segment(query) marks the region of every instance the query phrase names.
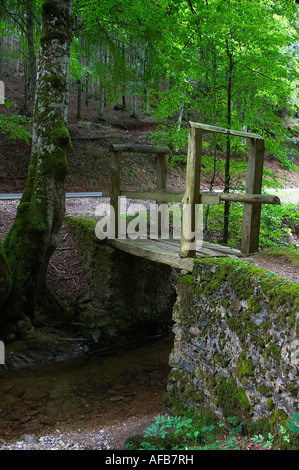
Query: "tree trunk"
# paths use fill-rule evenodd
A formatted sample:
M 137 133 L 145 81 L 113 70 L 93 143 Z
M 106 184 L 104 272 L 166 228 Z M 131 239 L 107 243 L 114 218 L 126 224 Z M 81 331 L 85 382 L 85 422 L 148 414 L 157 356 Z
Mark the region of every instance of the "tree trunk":
M 81 98 L 82 92 L 81 86 L 81 81 L 79 78 L 76 82 L 77 86 L 77 112 L 76 119 L 81 119 Z
M 28 177 L 23 195 L 19 205 L 14 223 L 4 242 L 4 247 L 13 277 L 12 291 L 4 307 L 7 331 L 13 326 L 15 335 L 21 337 L 28 331 L 30 323 L 34 325 L 36 316 L 41 313 L 47 313 L 47 306 L 51 303 L 52 313 L 57 313 L 59 302 L 54 301 L 46 282 L 46 274 L 49 261 L 57 245 L 59 232 L 63 222 L 65 210 L 65 178 L 68 170 L 67 155 L 70 139 L 65 123 L 68 90 L 67 83 L 68 68 L 72 35 L 72 0 L 44 0 L 42 8 L 42 25 L 33 126 L 32 150 Z
M 33 9 L 32 0 L 27 0 L 26 21 L 26 27 L 28 46 L 29 65 L 28 69 L 29 83 L 29 99 L 33 102 L 35 97 L 36 81 L 36 60 L 34 44 L 34 37 L 33 18 L 32 7 Z

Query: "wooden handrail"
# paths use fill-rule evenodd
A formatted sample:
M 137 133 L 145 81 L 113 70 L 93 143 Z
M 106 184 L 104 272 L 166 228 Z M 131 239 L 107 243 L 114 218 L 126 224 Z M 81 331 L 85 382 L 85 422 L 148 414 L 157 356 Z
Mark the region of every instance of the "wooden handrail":
M 223 201 L 258 204 L 264 204 L 279 205 L 281 202 L 279 197 L 274 195 L 259 194 L 231 193 L 202 191 L 200 193 L 200 204 L 209 205 L 219 205 Z M 119 196 L 124 197 L 128 199 L 145 200 L 172 203 L 181 203 L 184 194 L 184 190 L 163 190 L 141 191 L 126 191 L 120 190 Z M 102 195 L 105 197 L 111 197 L 111 190 L 103 190 Z
M 228 201 L 244 203 L 241 252 L 245 254 L 251 253 L 258 250 L 260 223 L 261 204 L 280 204 L 280 199 L 276 196 L 261 194 L 263 166 L 265 148 L 263 139 L 259 134 L 237 131 L 199 123 L 189 122 L 189 133 L 185 191 L 176 191 L 166 190 L 167 178 L 168 156 L 171 152 L 170 148 L 166 146 L 127 144 L 113 144 L 109 147 L 112 154 L 112 180 L 111 192 L 103 191 L 103 195 L 111 195 L 111 203 L 114 208 L 117 220 L 118 208 L 118 199 L 120 195 L 130 199 L 151 200 L 162 202 L 175 202 L 182 203 L 182 232 L 180 252 L 180 257 L 193 257 L 195 253 L 193 240 L 185 236 L 184 226 L 188 226 L 191 234 L 195 232 L 196 208 L 198 204 L 218 205 L 222 201 Z M 210 132 L 223 134 L 250 139 L 250 147 L 249 151 L 246 193 L 232 193 L 200 191 L 200 181 L 202 140 L 204 132 Z M 129 152 L 153 154 L 158 156 L 157 181 L 156 191 L 121 191 L 120 186 L 120 158 L 122 152 Z M 118 232 L 116 220 L 116 238 Z
M 250 133 L 242 131 L 236 131 L 219 127 L 210 125 L 203 124 L 199 123 L 189 122 L 190 129 L 191 128 L 197 128 L 202 130 L 202 132 L 207 132 L 218 133 L 235 136 L 252 139 L 258 139 L 263 140 L 263 137 L 259 135 L 254 133 Z
M 110 152 L 127 152 L 138 153 L 159 154 L 169 154 L 171 153 L 171 149 L 169 147 L 165 146 L 146 145 L 138 144 L 111 144 L 110 147 Z

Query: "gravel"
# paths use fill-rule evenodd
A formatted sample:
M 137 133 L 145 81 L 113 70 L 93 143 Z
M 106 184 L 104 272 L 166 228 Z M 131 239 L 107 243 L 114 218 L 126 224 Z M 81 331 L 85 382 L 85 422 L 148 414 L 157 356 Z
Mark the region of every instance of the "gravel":
M 56 430 L 55 432 L 38 437 L 32 434 L 22 434 L 19 439 L 8 442 L 0 438 L 0 451 L 5 450 L 122 450 L 127 439 L 131 436 L 138 434 L 142 434 L 145 429 L 153 423 L 154 419 L 154 416 L 133 417 L 109 426 L 90 429 L 71 429 L 63 431 Z
M 99 431 L 81 432 L 80 431 L 74 432 L 69 432 L 60 433 L 59 431 L 52 435 L 48 435 L 37 438 L 35 436 L 26 434 L 21 436 L 19 440 L 15 442 L 3 443 L 0 446 L 0 450 L 106 450 L 111 449 L 111 443 L 109 443 L 109 435 L 107 435 L 103 429 Z

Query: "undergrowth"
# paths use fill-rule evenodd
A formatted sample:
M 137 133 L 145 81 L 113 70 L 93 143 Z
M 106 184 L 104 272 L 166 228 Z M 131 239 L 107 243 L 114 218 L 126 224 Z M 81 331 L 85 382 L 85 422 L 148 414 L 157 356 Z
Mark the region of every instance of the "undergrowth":
M 247 448 L 250 444 L 255 445 L 262 449 L 272 450 L 291 449 L 297 450 L 296 444 L 299 436 L 299 413 L 295 413 L 285 424 L 280 426 L 278 432 L 274 435 L 269 432 L 264 435 L 260 433 L 252 436 L 244 435 L 244 423 L 239 421 L 235 416 L 227 418 L 225 423 L 218 421 L 211 423 L 207 422 L 206 417 L 191 412 L 192 418 L 189 411 L 189 415 L 177 416 L 162 415 L 156 416 L 154 422 L 145 430 L 143 435 L 131 436 L 125 444 L 124 449 L 127 450 L 237 450 Z

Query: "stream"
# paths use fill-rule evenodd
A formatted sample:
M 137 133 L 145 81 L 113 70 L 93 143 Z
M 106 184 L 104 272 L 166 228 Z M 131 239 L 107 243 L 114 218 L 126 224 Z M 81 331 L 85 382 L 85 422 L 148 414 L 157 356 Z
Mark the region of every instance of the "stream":
M 70 359 L 26 367 L 15 370 L 8 370 L 0 365 L 0 440 L 8 441 L 19 438 L 22 434 L 33 434 L 38 437 L 57 430 L 62 431 L 74 428 L 82 430 L 100 426 L 107 426 L 132 417 L 155 416 L 163 411 L 162 397 L 166 392 L 167 377 L 170 369 L 168 363 L 169 355 L 173 346 L 173 336 L 169 335 L 155 339 L 133 349 L 102 355 L 81 355 Z

